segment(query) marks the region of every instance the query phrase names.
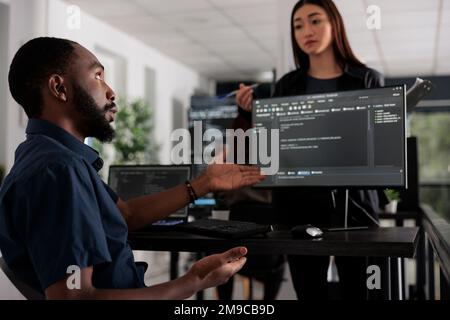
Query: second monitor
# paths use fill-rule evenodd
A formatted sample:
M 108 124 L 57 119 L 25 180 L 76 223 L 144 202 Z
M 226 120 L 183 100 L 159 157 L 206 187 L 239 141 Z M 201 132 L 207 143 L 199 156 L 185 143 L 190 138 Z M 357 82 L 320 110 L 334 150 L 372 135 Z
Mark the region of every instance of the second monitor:
M 260 128 L 279 129 L 279 169 L 277 174 L 270 176 L 258 186 L 267 187 L 292 186 L 325 187 L 406 187 L 406 149 L 405 145 L 406 127 L 406 99 L 404 86 L 389 87 L 308 95 L 274 98 L 253 101 L 252 118 L 256 133 Z

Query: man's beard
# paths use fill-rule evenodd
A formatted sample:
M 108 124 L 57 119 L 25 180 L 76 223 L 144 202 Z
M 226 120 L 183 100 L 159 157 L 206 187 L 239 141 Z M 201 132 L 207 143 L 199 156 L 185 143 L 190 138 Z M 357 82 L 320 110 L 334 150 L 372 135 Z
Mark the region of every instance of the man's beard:
M 101 142 L 111 142 L 115 135 L 115 132 L 105 117 L 106 112 L 116 105 L 113 103 L 107 104 L 101 108 L 87 92 L 80 85 L 73 85 L 74 93 L 74 104 L 78 113 L 81 117 L 81 127 L 84 134 L 88 137 L 93 137 L 97 139 Z

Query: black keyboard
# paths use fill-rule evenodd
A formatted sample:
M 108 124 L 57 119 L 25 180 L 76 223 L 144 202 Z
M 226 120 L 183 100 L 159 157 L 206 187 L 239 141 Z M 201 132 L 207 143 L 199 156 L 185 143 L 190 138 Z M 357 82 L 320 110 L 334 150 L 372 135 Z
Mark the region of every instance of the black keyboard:
M 233 239 L 242 238 L 258 234 L 265 234 L 273 229 L 270 225 L 263 225 L 250 222 L 236 221 L 213 219 L 201 219 L 177 226 L 178 229 L 188 232 L 196 233 L 214 237 Z

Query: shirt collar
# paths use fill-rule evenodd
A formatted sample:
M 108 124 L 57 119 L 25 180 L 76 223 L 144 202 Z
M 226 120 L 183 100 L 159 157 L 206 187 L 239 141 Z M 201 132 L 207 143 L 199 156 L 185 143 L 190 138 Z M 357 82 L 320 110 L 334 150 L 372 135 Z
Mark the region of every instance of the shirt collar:
M 85 144 L 80 141 L 71 134 L 65 130 L 60 127 L 45 120 L 39 119 L 29 119 L 26 131 L 27 134 L 41 134 L 49 137 L 59 142 L 72 151 L 80 155 L 93 166 L 96 171 L 99 171 L 103 166 L 103 161 L 100 157 L 97 151 Z

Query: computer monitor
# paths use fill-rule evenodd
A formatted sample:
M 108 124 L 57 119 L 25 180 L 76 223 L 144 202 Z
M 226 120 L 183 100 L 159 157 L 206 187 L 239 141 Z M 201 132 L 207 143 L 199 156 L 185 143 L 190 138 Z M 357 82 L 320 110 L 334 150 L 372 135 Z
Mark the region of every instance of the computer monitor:
M 225 131 L 232 128 L 233 122 L 238 114 L 237 106 L 235 101 L 235 97 L 225 98 L 202 96 L 193 96 L 191 99 L 191 105 L 188 111 L 189 130 L 192 138 L 194 135 L 194 121 L 201 121 L 202 127 L 202 135 L 209 129 L 219 129 L 225 138 L 226 136 Z M 202 158 L 202 154 L 195 154 L 193 145 L 192 144 L 191 158 L 193 177 L 197 177 L 207 166 Z M 214 207 L 217 204 L 213 194 L 209 193 L 203 197 L 197 199 L 191 209 L 197 209 L 201 207 L 210 208 Z M 203 152 L 204 148 L 210 143 L 204 140 L 201 150 Z M 194 143 L 195 138 L 190 140 Z M 226 141 L 224 137 L 224 145 Z
M 191 210 L 192 209 L 202 207 L 209 207 L 211 208 L 217 205 L 217 203 L 213 193 L 208 193 L 206 195 L 195 200 L 194 204 L 190 205 Z M 202 174 L 203 171 L 207 169 L 207 165 L 205 164 L 195 164 L 193 165 L 192 166 L 192 177 L 195 178 Z
M 252 118 L 256 133 L 260 128 L 279 129 L 279 169 L 277 174 L 269 176 L 257 186 L 266 187 L 302 186 L 307 187 L 355 187 L 362 188 L 385 187 L 407 187 L 406 170 L 406 108 L 405 85 L 389 87 L 308 95 L 255 100 L 253 103 Z
M 114 165 L 109 167 L 108 185 L 125 201 L 141 196 L 155 194 L 166 190 L 176 186 L 182 184 L 191 177 L 191 165 L 185 165 Z M 186 220 L 188 215 L 187 206 L 171 214 L 168 219 L 182 219 Z
M 203 152 L 208 144 L 210 144 L 211 138 L 204 133 L 209 129 L 216 129 L 220 131 L 224 138 L 222 142 L 225 146 L 226 140 L 226 129 L 232 129 L 233 123 L 238 114 L 238 109 L 234 97 L 230 98 L 206 97 L 201 97 L 193 96 L 191 99 L 191 105 L 188 111 L 189 129 L 191 137 L 191 163 L 196 164 L 196 165 L 205 163 L 203 156 Z M 196 123 L 201 125 L 202 132 L 201 133 L 202 148 L 196 153 L 194 146 L 196 140 L 194 127 Z M 205 134 L 205 140 L 203 138 Z
M 200 121 L 204 122 L 204 129 L 215 128 L 222 130 L 231 128 L 233 120 L 237 117 L 238 112 L 235 97 L 226 98 L 222 98 L 206 96 L 192 96 L 191 98 L 189 112 L 188 110 L 189 127 L 193 127 L 193 121 Z

